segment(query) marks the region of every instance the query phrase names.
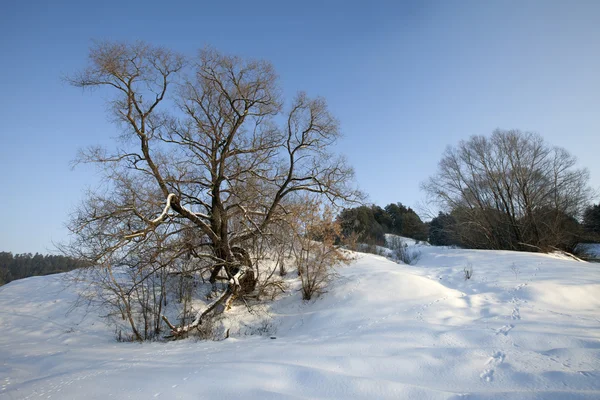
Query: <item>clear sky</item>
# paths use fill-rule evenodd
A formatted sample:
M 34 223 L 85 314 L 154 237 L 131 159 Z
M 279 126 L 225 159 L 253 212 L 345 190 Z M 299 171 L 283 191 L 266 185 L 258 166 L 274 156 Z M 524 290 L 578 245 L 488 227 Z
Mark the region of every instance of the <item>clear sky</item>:
M 99 180 L 92 167 L 69 167 L 79 148 L 94 144 L 109 145 L 118 132 L 109 122 L 102 97 L 67 86 L 59 78 L 84 66 L 92 39 L 127 41 L 142 40 L 169 47 L 190 55 L 207 44 L 225 52 L 271 60 L 278 72 L 288 99 L 298 90 L 325 97 L 340 122 L 345 136 L 338 147 L 355 167 L 358 184 L 379 206 L 398 201 L 415 208 L 424 197 L 418 185 L 434 172 L 445 147 L 475 134 L 489 134 L 496 128 L 531 130 L 542 134 L 549 143 L 569 149 L 591 173 L 593 187 L 600 188 L 600 1 L 380 1 L 124 1 L 22 1 L 3 1 L 0 18 L 0 251 L 25 252 L 48 252 L 65 239 L 67 217 L 87 189 Z

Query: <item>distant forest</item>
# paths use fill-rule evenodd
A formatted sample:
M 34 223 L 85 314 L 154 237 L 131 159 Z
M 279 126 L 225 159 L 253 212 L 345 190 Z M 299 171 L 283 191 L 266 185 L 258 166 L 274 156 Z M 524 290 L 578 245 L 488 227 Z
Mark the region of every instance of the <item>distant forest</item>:
M 429 222 L 423 222 L 414 210 L 399 203 L 389 204 L 383 208 L 377 205 L 363 206 L 344 209 L 336 219 L 341 228 L 342 239 L 354 238 L 356 242 L 374 245 L 385 245 L 385 234 L 390 233 L 423 241 L 427 241 L 432 245 L 482 249 L 502 249 L 515 250 L 514 239 L 505 229 L 506 223 L 502 218 L 502 214 L 489 209 L 484 210 L 484 222 L 495 216 L 497 223 L 487 236 L 478 231 L 477 227 L 482 227 L 481 223 L 475 224 L 477 220 L 466 214 L 464 208 L 456 207 L 449 213 L 441 212 Z M 523 246 L 522 251 L 542 251 L 541 243 L 545 243 L 545 250 L 550 251 L 557 248 L 574 253 L 578 243 L 600 243 L 600 203 L 586 208 L 581 221 L 573 217 L 559 213 L 552 214 L 553 218 L 539 225 L 537 232 L 539 239 L 532 244 Z M 528 221 L 515 220 L 517 224 L 524 225 Z M 556 224 L 550 227 L 550 222 Z
M 495 248 L 485 244 L 477 246 L 465 239 L 467 232 L 460 222 L 460 215 L 457 210 L 450 213 L 441 213 L 429 222 L 423 222 L 415 212 L 401 203 L 389 204 L 384 208 L 374 205 L 344 209 L 337 217 L 337 221 L 340 225 L 342 238 L 353 238 L 360 243 L 384 245 L 386 233 L 391 233 L 419 240 L 428 241 L 433 245 L 452 245 L 467 248 Z M 61 255 L 42 255 L 38 253 L 13 254 L 9 252 L 0 252 L 0 286 L 15 280 L 33 276 L 39 276 L 70 271 L 85 266 L 85 262 Z M 570 247 L 562 243 L 562 247 L 572 251 L 575 244 L 583 242 L 600 242 L 600 203 L 586 208 L 581 223 L 571 217 L 568 225 L 562 224 L 561 234 L 570 236 Z
M 37 253 L 34 255 L 30 253 L 13 255 L 11 252 L 0 252 L 0 286 L 15 280 L 33 276 L 38 276 L 70 271 L 84 266 L 84 262 L 60 255 L 42 255 Z

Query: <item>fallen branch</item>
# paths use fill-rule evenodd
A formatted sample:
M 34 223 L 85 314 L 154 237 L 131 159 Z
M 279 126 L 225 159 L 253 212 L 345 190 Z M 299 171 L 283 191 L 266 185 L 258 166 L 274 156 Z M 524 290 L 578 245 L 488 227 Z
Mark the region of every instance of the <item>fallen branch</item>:
M 531 248 L 533 248 L 539 251 L 540 252 L 544 253 L 545 251 L 541 247 L 534 245 L 522 242 L 518 242 L 519 245 Z
M 550 246 L 555 250 L 554 252 L 565 256 L 573 259 L 579 262 L 586 262 L 580 258 L 576 256 L 571 253 L 565 251 L 553 246 Z

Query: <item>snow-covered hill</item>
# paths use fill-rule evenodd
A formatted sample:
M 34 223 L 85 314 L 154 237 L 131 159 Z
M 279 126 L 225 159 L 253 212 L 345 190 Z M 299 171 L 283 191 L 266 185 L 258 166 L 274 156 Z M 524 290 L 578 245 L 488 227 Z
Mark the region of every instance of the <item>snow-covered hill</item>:
M 0 288 L 0 399 L 52 398 L 57 399 L 283 399 L 600 399 L 600 265 L 546 255 L 493 251 L 456 250 L 423 246 L 421 260 L 415 266 L 399 265 L 379 256 L 359 255 L 355 263 L 339 270 L 340 278 L 317 302 L 302 303 L 297 292 L 274 303 L 270 311 L 276 339 L 265 336 L 236 337 L 216 342 L 183 341 L 164 343 L 117 343 L 101 319 L 80 309 L 67 314 L 74 296 L 71 289 L 65 289 L 60 276 L 38 277 L 16 281 Z M 465 282 L 463 268 L 473 267 L 473 278 Z

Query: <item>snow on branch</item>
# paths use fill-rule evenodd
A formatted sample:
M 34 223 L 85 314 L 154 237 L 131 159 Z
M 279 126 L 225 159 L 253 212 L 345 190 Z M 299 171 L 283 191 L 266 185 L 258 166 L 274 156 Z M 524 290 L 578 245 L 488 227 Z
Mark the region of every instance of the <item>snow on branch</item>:
M 171 202 L 172 200 L 175 196 L 175 194 L 171 193 L 170 193 L 167 198 L 167 202 L 160 216 L 150 222 L 153 224 L 157 224 L 163 221 L 167 214 L 171 206 Z
M 166 217 L 171 206 L 172 199 L 175 197 L 175 194 L 171 193 L 167 197 L 167 201 L 165 206 L 162 212 L 158 217 L 153 220 L 147 221 L 154 227 L 161 223 Z M 145 236 L 152 229 L 149 228 L 124 236 L 126 240 L 135 238 L 136 237 Z

